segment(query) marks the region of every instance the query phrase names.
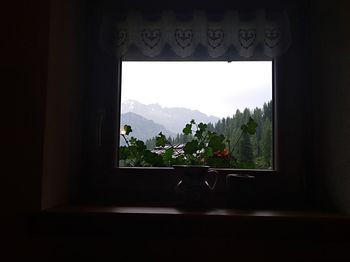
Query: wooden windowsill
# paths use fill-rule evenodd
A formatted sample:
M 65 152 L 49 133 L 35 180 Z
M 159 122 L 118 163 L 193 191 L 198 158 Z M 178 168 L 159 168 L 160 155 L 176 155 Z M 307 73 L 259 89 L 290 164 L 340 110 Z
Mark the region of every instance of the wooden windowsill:
M 97 215 L 101 214 L 122 215 L 158 216 L 170 216 L 174 217 L 178 216 L 187 217 L 215 217 L 238 218 L 253 218 L 257 219 L 262 218 L 277 219 L 310 220 L 350 220 L 350 217 L 335 213 L 311 211 L 289 211 L 267 210 L 251 210 L 229 209 L 219 209 L 197 210 L 182 209 L 173 207 L 132 207 L 100 206 L 61 206 L 59 207 L 51 208 L 43 211 L 44 213 L 53 214 L 92 214 Z

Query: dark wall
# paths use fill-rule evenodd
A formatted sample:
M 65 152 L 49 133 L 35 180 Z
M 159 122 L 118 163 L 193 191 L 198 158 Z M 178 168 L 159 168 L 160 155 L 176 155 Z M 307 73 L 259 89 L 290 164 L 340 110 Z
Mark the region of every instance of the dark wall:
M 312 135 L 314 139 L 314 148 L 313 152 L 314 156 L 314 167 L 313 180 L 316 192 L 318 190 L 319 201 L 324 201 L 326 195 L 338 209 L 350 215 L 350 117 L 349 119 L 350 105 L 349 101 L 350 93 L 350 21 L 349 14 L 350 6 L 348 1 L 339 1 L 335 2 L 327 1 L 312 1 L 312 13 L 310 14 L 312 19 L 312 29 L 311 33 L 312 39 L 312 94 L 313 118 L 314 126 Z
M 35 3 L 28 1 L 22 1 L 16 6 L 12 6 L 13 9 L 9 9 L 9 15 L 13 11 L 14 16 L 10 15 L 8 17 L 12 20 L 7 20 L 10 31 L 4 41 L 9 45 L 4 53 L 5 59 L 2 64 L 9 71 L 5 71 L 6 79 L 11 80 L 7 83 L 2 85 L 2 87 L 15 90 L 15 100 L 9 99 L 11 105 L 6 111 L 16 109 L 16 133 L 12 133 L 10 136 L 15 143 L 15 153 L 11 168 L 13 172 L 7 178 L 4 188 L 7 196 L 5 203 L 12 211 L 32 211 L 40 209 L 41 188 L 40 183 L 42 171 L 42 165 L 43 161 L 42 157 L 43 149 L 45 106 L 48 60 L 49 8 L 50 4 L 46 1 L 39 1 Z
M 1 232 L 0 240 L 2 244 L 0 259 L 7 260 L 7 256 L 11 259 L 16 259 L 18 253 L 27 251 L 30 255 L 31 244 L 25 229 L 25 222 L 28 215 L 36 214 L 40 211 L 42 167 L 43 163 L 43 149 L 45 118 L 47 73 L 48 69 L 48 48 L 50 5 L 50 1 L 16 1 L 18 2 L 7 3 L 2 10 L 2 28 L 4 28 L 2 41 L 5 45 L 3 52 L 3 60 L 0 66 L 4 76 L 1 80 L 1 90 L 15 91 L 12 95 L 4 95 L 2 100 L 6 107 L 6 115 L 11 116 L 11 121 L 6 123 L 6 127 L 12 129 L 3 141 L 10 147 L 2 147 L 2 152 L 12 158 L 4 163 L 6 168 L 2 171 L 1 194 L 0 228 Z M 12 116 L 16 111 L 16 118 Z M 11 127 L 16 126 L 15 131 Z

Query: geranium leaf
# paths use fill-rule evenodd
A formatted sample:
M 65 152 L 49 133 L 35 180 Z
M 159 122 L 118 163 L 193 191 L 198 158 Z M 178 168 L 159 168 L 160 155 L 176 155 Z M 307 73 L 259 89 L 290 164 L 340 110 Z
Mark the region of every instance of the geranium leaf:
M 136 142 L 136 146 L 139 151 L 147 150 L 145 149 L 147 148 L 143 141 L 139 140 L 137 141 Z
M 174 149 L 172 148 L 168 148 L 168 150 L 167 148 L 163 154 L 163 159 L 165 163 L 170 163 L 172 159 L 174 153 Z
M 192 134 L 192 124 L 186 124 L 185 128 L 183 129 L 183 133 L 186 135 Z
M 256 130 L 256 129 L 258 125 L 254 120 L 254 119 L 250 117 L 248 122 L 245 126 L 244 130 L 242 129 L 243 131 L 252 135 L 255 134 Z
M 201 122 L 201 123 L 198 124 L 198 128 L 202 130 L 203 131 L 205 131 L 206 127 L 207 129 L 207 124 L 205 124 Z
M 216 151 L 220 151 L 224 150 L 225 146 L 225 144 L 223 142 L 225 139 L 224 135 L 220 134 L 222 135 L 212 135 L 210 138 L 210 142 L 209 140 L 208 146 L 211 147 L 214 152 Z
M 162 161 L 161 157 L 156 154 L 157 153 L 152 153 L 151 151 L 147 150 L 144 153 L 144 158 L 145 162 L 149 163 L 152 166 L 161 166 L 163 161 Z
M 164 147 L 166 145 L 167 141 L 166 137 L 164 137 L 166 136 L 161 133 L 163 132 L 160 132 L 156 138 L 156 146 L 159 147 Z
M 197 152 L 198 150 L 198 144 L 197 140 L 193 140 L 189 142 L 185 145 L 184 150 L 184 152 L 187 154 L 193 154 Z
M 207 158 L 214 156 L 213 155 L 213 151 L 211 147 L 207 147 L 206 149 L 205 147 L 204 153 L 204 157 Z
M 119 151 L 119 159 L 124 160 L 125 160 L 129 157 L 130 153 L 129 148 L 126 146 L 120 146 Z

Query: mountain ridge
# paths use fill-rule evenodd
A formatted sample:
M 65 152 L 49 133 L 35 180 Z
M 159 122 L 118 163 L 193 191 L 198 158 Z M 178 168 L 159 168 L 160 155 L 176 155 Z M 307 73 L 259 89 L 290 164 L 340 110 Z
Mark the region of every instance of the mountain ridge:
M 193 119 L 197 122 L 210 123 L 216 123 L 220 118 L 213 116 L 208 116 L 198 110 L 192 110 L 187 108 L 179 107 L 163 107 L 156 103 L 147 105 L 139 102 L 135 100 L 127 100 L 122 103 L 121 108 L 121 113 L 124 114 L 130 112 L 137 114 L 145 118 L 153 121 L 158 124 L 163 126 L 171 132 L 176 134 L 181 132 L 185 125 Z
M 121 119 L 120 123 L 122 128 L 125 124 L 132 126 L 132 131 L 130 135 L 140 140 L 146 141 L 146 140 L 151 138 L 157 135 L 161 132 L 166 136 L 168 137 L 169 136 L 174 137 L 176 134 L 168 130 L 163 126 L 154 122 L 154 121 L 145 118 L 137 114 L 130 112 L 125 113 L 121 114 Z M 120 142 L 123 146 L 125 142 L 121 139 Z

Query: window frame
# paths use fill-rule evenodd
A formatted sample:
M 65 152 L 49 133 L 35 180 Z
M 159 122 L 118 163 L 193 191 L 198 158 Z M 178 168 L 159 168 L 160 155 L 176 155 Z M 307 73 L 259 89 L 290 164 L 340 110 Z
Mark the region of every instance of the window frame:
M 57 190 L 53 190 L 51 199 L 66 203 L 71 201 L 75 203 L 99 203 L 104 205 L 113 203 L 122 204 L 127 203 L 118 197 L 124 194 L 129 195 L 131 191 L 120 182 L 128 176 L 123 175 L 114 168 L 114 162 L 113 151 L 116 147 L 111 130 L 115 130 L 114 103 L 110 102 L 117 97 L 115 87 L 118 80 L 118 60 L 110 53 L 102 49 L 98 40 L 100 36 L 99 25 L 107 9 L 96 8 L 100 4 L 90 3 L 82 9 L 85 23 L 78 24 L 81 29 L 78 43 L 71 48 L 77 55 L 75 69 L 79 68 L 72 82 L 76 88 L 63 97 L 71 96 L 79 102 L 75 107 L 68 110 L 54 110 L 48 115 L 56 119 L 63 119 L 73 113 L 75 117 L 70 143 L 64 143 L 58 148 L 49 146 L 59 153 L 68 152 L 63 158 L 54 158 L 52 162 L 63 168 L 47 175 L 51 185 L 58 181 L 60 185 Z M 274 119 L 274 141 L 276 141 L 274 155 L 276 172 L 272 171 L 263 174 L 259 180 L 260 185 L 278 199 L 298 199 L 299 193 L 310 188 L 314 178 L 313 170 L 314 168 L 313 155 L 309 153 L 313 145 L 308 139 L 312 134 L 312 130 L 302 130 L 292 125 L 298 121 L 299 126 L 310 124 L 312 113 L 310 102 L 312 103 L 311 72 L 308 58 L 310 54 L 308 28 L 304 23 L 307 19 L 306 13 L 299 8 L 293 8 L 304 5 L 294 4 L 285 8 L 291 18 L 290 23 L 293 40 L 290 47 L 279 57 L 275 59 L 274 77 L 276 85 L 275 91 L 278 95 L 278 99 L 274 98 L 274 112 L 278 112 Z M 96 135 L 99 116 L 104 118 L 101 129 L 102 146 L 97 146 Z M 130 178 L 127 182 L 136 182 L 143 176 L 131 174 Z M 146 201 L 140 198 L 137 202 L 132 202 L 133 205 L 148 205 Z M 72 76 L 68 69 L 68 79 Z M 62 67 L 63 73 L 68 68 Z M 59 89 L 63 95 L 65 90 Z M 61 137 L 56 140 L 63 142 Z M 43 188 L 50 188 L 46 184 Z M 75 154 L 69 154 L 72 150 Z M 166 205 L 166 201 L 160 203 Z
M 119 98 L 116 86 L 120 80 L 120 61 L 109 53 L 101 52 L 96 42 L 92 47 L 97 51 L 91 61 L 88 71 L 91 75 L 88 94 L 91 104 L 87 106 L 88 114 L 87 118 L 88 126 L 87 148 L 82 148 L 86 153 L 82 168 L 84 198 L 105 203 L 115 203 L 122 205 L 128 203 L 134 205 L 162 205 L 171 206 L 172 202 L 164 199 L 177 182 L 172 168 L 115 168 L 117 142 L 113 130 L 119 130 L 119 112 L 115 102 Z M 297 120 L 301 126 L 308 124 L 309 110 L 308 104 L 310 96 L 308 69 L 304 56 L 308 54 L 303 45 L 304 34 L 296 20 L 291 20 L 291 30 L 293 34 L 293 43 L 289 49 L 279 57 L 274 59 L 273 82 L 275 86 L 273 94 L 273 105 L 274 119 L 273 123 L 274 149 L 274 171 L 234 170 L 234 173 L 255 174 L 258 190 L 265 193 L 267 201 L 292 201 L 300 199 L 300 196 L 304 196 L 307 185 L 308 172 L 311 167 L 306 138 L 299 127 L 294 124 Z M 102 108 L 105 115 L 102 130 L 102 147 L 96 147 L 95 139 L 96 135 L 96 113 Z M 122 58 L 132 61 L 153 59 L 136 52 L 136 48 Z M 203 56 L 208 60 L 217 60 L 207 56 L 199 46 L 193 56 L 180 60 L 203 60 Z M 226 61 L 237 60 L 246 60 L 237 56 L 233 50 L 228 50 L 227 55 L 219 58 Z M 166 46 L 158 60 L 176 60 Z M 149 193 L 158 189 L 159 193 L 150 201 L 146 200 Z M 161 186 L 174 182 L 172 186 L 161 192 Z M 222 185 L 220 194 L 225 192 L 224 179 Z M 133 194 L 138 194 L 138 198 L 129 198 Z M 253 59 L 259 60 L 266 58 L 257 56 Z M 217 201 L 218 206 L 222 203 Z
M 106 123 L 102 125 L 102 133 L 105 138 L 102 137 L 102 147 L 95 149 L 97 160 L 92 158 L 93 167 L 89 169 L 89 177 L 86 188 L 85 197 L 91 201 L 103 204 L 107 202 L 118 205 L 157 206 L 176 206 L 176 197 L 174 194 L 174 188 L 180 179 L 174 171 L 173 167 L 115 167 L 117 157 L 120 137 L 118 131 L 120 127 L 121 69 L 121 60 L 115 59 L 115 72 L 113 84 L 115 83 L 114 89 L 109 89 L 110 95 L 113 91 L 113 99 L 109 98 L 109 101 L 119 101 L 109 106 L 110 114 L 108 117 L 108 109 L 104 118 Z M 246 169 L 231 169 L 223 168 L 217 169 L 219 173 L 217 186 L 213 192 L 213 196 L 212 207 L 226 207 L 227 188 L 226 187 L 226 174 L 247 174 L 256 176 L 256 183 L 264 188 L 269 187 L 279 176 L 279 172 L 276 158 L 276 121 L 275 102 L 277 90 L 276 89 L 276 59 L 264 59 L 272 62 L 273 70 L 272 78 L 273 91 L 272 89 L 273 111 L 273 149 L 274 170 Z M 182 60 L 191 61 L 204 61 L 204 59 L 198 59 L 188 58 Z M 107 129 L 112 129 L 118 132 L 111 132 Z M 165 60 L 163 56 L 161 60 Z

